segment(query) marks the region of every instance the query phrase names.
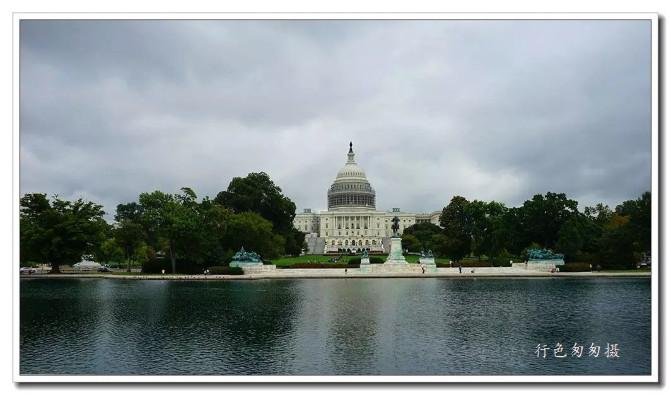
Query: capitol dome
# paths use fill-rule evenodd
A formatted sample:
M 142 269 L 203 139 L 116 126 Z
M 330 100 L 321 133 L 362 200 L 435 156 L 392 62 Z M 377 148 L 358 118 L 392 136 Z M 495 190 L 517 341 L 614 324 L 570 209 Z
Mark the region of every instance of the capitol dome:
M 328 199 L 328 209 L 353 208 L 375 209 L 375 192 L 368 181 L 363 169 L 356 164 L 354 155 L 351 141 L 347 161 L 338 173 L 336 178 L 327 193 Z

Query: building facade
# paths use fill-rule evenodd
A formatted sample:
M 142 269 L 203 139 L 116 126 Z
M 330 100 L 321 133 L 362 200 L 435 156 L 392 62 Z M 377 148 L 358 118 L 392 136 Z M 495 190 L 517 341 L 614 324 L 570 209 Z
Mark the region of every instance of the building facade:
M 376 193 L 369 182 L 363 169 L 356 162 L 351 142 L 345 165 L 341 168 L 327 193 L 327 210 L 318 212 L 306 209 L 301 213 L 297 213 L 294 219 L 294 228 L 306 233 L 307 252 L 319 254 L 323 253 L 358 252 L 364 250 L 381 253 L 388 252 L 390 243 L 392 219 L 396 216 L 400 219 L 398 232 L 402 234 L 404 229 L 416 223 L 429 222 L 439 225 L 440 211 L 424 214 L 402 212 L 398 207 L 388 211 L 379 211 L 376 207 Z

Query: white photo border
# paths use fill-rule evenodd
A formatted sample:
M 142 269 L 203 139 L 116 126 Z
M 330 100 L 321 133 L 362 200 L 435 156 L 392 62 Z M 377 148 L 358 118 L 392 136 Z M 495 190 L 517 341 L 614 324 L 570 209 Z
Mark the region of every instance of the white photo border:
M 650 21 L 651 47 L 651 154 L 652 234 L 651 313 L 651 375 L 499 375 L 365 376 L 256 376 L 237 376 L 125 375 L 22 375 L 19 368 L 20 350 L 19 344 L 20 280 L 18 266 L 12 263 L 12 289 L 13 303 L 12 318 L 13 380 L 17 383 L 366 383 L 536 383 L 659 383 L 659 288 L 660 282 L 659 215 L 659 68 L 659 16 L 655 13 L 501 13 L 365 12 L 289 12 L 157 13 L 30 13 L 13 13 L 12 114 L 12 181 L 13 229 L 12 252 L 13 262 L 19 262 L 19 151 L 19 122 L 20 24 L 22 20 L 202 20 L 319 20 L 323 19 L 348 20 L 646 20 Z

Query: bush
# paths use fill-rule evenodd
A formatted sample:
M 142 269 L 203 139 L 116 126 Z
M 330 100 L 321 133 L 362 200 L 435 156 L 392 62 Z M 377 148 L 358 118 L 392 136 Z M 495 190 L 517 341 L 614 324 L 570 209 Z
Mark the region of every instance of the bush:
M 369 261 L 371 264 L 374 263 L 384 263 L 385 259 L 381 256 L 369 256 Z M 361 257 L 353 257 L 355 258 L 351 258 L 348 260 L 348 264 L 353 265 L 360 265 L 361 261 Z
M 151 274 L 160 274 L 165 269 L 165 273 L 171 273 L 171 262 L 167 259 L 158 259 L 154 258 L 147 261 L 142 264 L 142 270 L 141 268 L 142 273 Z
M 563 265 L 558 266 L 560 272 L 587 272 L 591 271 L 590 264 L 586 262 L 573 262 L 571 263 L 567 263 Z
M 599 262 L 598 257 L 598 255 L 593 253 L 587 253 L 580 251 L 576 254 L 576 258 L 575 261 L 585 263 L 590 263 L 594 265 Z
M 510 261 L 512 260 L 513 262 L 518 261 L 520 259 L 510 254 L 504 253 L 501 254 L 501 255 L 491 258 L 490 261 L 494 267 L 511 267 L 511 265 Z
M 154 258 L 142 263 L 142 273 L 151 274 L 160 274 L 164 269 L 166 274 L 172 274 L 172 268 L 170 260 L 166 258 Z M 204 265 L 178 259 L 176 262 L 176 270 L 177 274 L 202 274 L 205 268 Z
M 210 274 L 223 275 L 240 275 L 244 274 L 244 273 L 243 269 L 239 267 L 221 266 L 211 266 L 213 267 L 209 267 Z

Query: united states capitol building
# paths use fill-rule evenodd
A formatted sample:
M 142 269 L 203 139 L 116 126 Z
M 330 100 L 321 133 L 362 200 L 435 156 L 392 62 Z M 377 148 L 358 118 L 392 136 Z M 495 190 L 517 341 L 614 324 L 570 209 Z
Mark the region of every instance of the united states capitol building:
M 376 207 L 376 193 L 368 180 L 364 171 L 355 161 L 355 155 L 351 142 L 345 165 L 341 168 L 327 193 L 328 211 L 314 212 L 310 209 L 304 209 L 302 213 L 297 213 L 294 219 L 294 228 L 306 233 L 308 253 L 316 254 L 346 252 L 356 252 L 367 250 L 371 252 L 389 253 L 392 220 L 395 216 L 399 218 L 399 233 L 402 233 L 404 229 L 416 223 L 429 222 L 439 225 L 440 210 L 429 213 L 410 213 L 401 211 L 399 207 L 388 211 L 379 211 Z

